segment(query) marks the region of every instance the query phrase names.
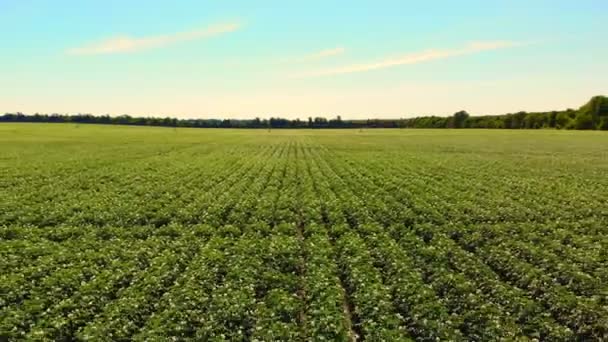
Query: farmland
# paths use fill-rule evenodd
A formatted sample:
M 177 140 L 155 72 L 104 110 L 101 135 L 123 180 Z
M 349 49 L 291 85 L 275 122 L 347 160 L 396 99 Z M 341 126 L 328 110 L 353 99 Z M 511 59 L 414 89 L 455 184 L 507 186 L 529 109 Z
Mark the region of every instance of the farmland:
M 0 340 L 22 340 L 327 340 L 407 341 L 412 340 L 608 340 L 608 136 L 605 132 L 480 130 L 227 130 L 54 124 L 5 124 L 0 126 Z

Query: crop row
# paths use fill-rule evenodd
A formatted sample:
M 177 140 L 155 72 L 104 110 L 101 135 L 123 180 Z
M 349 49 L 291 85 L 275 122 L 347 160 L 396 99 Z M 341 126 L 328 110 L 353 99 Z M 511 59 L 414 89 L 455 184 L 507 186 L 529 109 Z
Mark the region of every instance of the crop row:
M 11 340 L 253 340 L 347 341 L 590 340 L 608 339 L 606 214 L 602 189 L 567 172 L 565 182 L 573 186 L 551 185 L 541 180 L 539 171 L 524 167 L 516 177 L 516 167 L 493 155 L 473 154 L 465 162 L 443 151 L 431 150 L 428 155 L 375 143 L 364 136 L 348 145 L 328 136 L 279 135 L 241 143 L 235 134 L 221 148 L 193 143 L 134 148 L 131 161 L 114 155 L 132 153 L 118 146 L 100 151 L 97 158 L 69 159 L 69 153 L 50 154 L 48 162 L 57 173 L 35 168 L 24 180 L 1 181 L 6 190 L 0 197 L 5 204 L 0 212 L 0 338 Z M 38 161 L 9 168 L 7 174 L 12 179 Z M 560 174 L 544 163 L 538 166 L 554 178 Z M 590 189 L 586 199 L 574 185 Z M 471 162 L 479 162 L 477 176 Z

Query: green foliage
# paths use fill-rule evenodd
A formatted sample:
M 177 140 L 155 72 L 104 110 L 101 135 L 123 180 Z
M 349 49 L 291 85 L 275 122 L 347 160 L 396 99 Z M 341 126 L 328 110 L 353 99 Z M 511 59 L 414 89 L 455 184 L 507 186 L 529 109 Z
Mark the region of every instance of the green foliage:
M 556 128 L 560 129 L 564 129 L 569 128 L 572 126 L 572 120 L 570 116 L 567 112 L 561 112 L 557 114 L 556 119 Z
M 608 310 L 606 304 L 607 265 L 608 187 L 608 142 L 602 132 L 527 130 L 300 130 L 207 130 L 63 124 L 7 124 L 0 124 L 0 257 L 0 340 L 181 341 L 185 340 L 296 341 L 529 341 L 600 341 L 608 339 Z M 462 113 L 452 117 L 454 126 L 486 125 L 539 128 L 552 124 L 541 115 L 515 114 L 508 123 L 490 117 L 478 122 Z M 580 111 L 554 112 L 552 120 L 567 126 L 594 121 L 592 112 L 605 119 L 601 103 L 579 121 Z M 445 124 L 445 118 L 426 119 L 428 124 Z
M 469 118 L 469 114 L 465 111 L 459 111 L 453 115 L 451 126 L 454 128 L 464 128 L 466 120 Z
M 593 129 L 594 127 L 594 122 L 592 114 L 585 112 L 579 112 L 575 118 L 574 123 L 574 128 L 577 129 Z
M 529 129 L 550 128 L 583 129 L 605 129 L 608 112 L 608 98 L 603 96 L 595 96 L 577 111 L 571 110 L 534 113 L 519 112 L 511 114 L 484 116 L 471 116 L 465 111 L 459 111 L 450 117 L 440 116 L 428 116 L 403 119 L 387 119 L 343 120 L 339 114 L 334 120 L 323 117 L 309 117 L 307 121 L 296 119 L 291 120 L 272 117 L 268 119 L 261 119 L 257 117 L 251 120 L 221 119 L 188 119 L 141 117 L 132 117 L 125 115 L 113 117 L 107 116 L 95 116 L 88 114 L 67 115 L 53 114 L 49 115 L 45 114 L 25 115 L 21 113 L 7 113 L 0 117 L 0 122 L 35 122 L 109 124 L 143 126 L 186 127 L 201 128 L 246 128 L 267 129 L 278 128 L 282 129 L 323 128 L 454 128 Z
M 600 120 L 597 127 L 598 130 L 608 130 L 608 116 L 600 118 Z

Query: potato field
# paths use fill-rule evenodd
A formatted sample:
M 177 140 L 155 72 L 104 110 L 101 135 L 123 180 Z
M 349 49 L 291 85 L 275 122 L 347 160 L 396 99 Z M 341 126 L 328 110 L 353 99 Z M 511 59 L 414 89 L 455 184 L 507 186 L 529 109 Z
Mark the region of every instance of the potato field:
M 261 130 L 163 128 L 61 124 L 5 124 L 0 124 L 0 340 L 181 341 L 495 341 L 595 341 L 608 340 L 608 135 L 604 132 L 557 131 L 368 129 L 360 130 Z

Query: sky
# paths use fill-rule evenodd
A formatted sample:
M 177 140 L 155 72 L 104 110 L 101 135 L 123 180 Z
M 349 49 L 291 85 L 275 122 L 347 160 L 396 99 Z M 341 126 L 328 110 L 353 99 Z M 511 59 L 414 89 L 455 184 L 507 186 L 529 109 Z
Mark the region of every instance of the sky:
M 362 1 L 183 0 L 164 1 L 148 0 L 0 0 L 0 112 L 49 113 L 78 113 L 189 118 L 245 118 L 278 116 L 287 118 L 332 117 L 339 115 L 347 119 L 411 117 L 425 115 L 448 115 L 464 109 L 473 115 L 499 114 L 520 111 L 538 111 L 577 108 L 593 96 L 608 94 L 608 43 L 608 0 L 483 0 L 439 1 L 382 0 Z

